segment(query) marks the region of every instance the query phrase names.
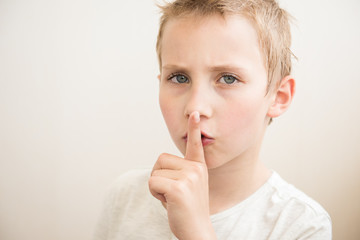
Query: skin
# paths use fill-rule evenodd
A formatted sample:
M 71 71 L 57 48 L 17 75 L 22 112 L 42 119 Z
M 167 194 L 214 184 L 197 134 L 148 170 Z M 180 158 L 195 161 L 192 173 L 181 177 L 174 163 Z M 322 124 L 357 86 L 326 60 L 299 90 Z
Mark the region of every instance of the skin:
M 167 209 L 170 227 L 175 236 L 180 239 L 216 239 L 209 215 L 228 209 L 248 197 L 263 185 L 271 174 L 259 159 L 260 146 L 270 118 L 274 118 L 282 114 L 289 106 L 295 91 L 295 80 L 290 76 L 283 77 L 277 90 L 267 94 L 267 73 L 258 43 L 257 33 L 249 21 L 240 16 L 227 16 L 223 18 L 217 15 L 205 17 L 196 17 L 190 16 L 171 20 L 166 24 L 162 41 L 162 46 L 159 101 L 162 113 L 173 141 L 185 157 L 180 157 L 165 153 L 160 155 L 153 169 L 149 182 L 149 188 L 154 197 L 160 200 Z M 205 133 L 210 138 L 210 144 L 202 144 L 201 133 Z

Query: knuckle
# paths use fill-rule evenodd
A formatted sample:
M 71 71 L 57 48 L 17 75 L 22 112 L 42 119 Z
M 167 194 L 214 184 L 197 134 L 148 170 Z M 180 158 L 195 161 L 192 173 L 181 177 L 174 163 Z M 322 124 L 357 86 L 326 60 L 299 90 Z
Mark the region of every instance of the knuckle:
M 159 170 L 153 170 L 151 174 L 151 176 L 159 176 Z M 152 178 L 149 179 L 149 180 L 150 181 Z
M 199 163 L 195 163 L 193 164 L 192 164 L 189 177 L 192 182 L 193 183 L 197 183 L 202 182 L 206 180 L 208 175 L 207 169 L 204 165 L 204 164 Z
M 202 178 L 203 172 L 200 165 L 196 164 L 192 163 L 194 164 L 189 165 L 186 170 L 186 173 L 184 177 L 184 183 L 185 181 L 187 185 L 191 185 L 192 186 L 197 184 L 200 180 Z
M 203 164 L 200 164 L 196 162 L 193 162 L 190 166 L 190 171 L 195 174 L 199 176 L 203 175 L 204 173 L 204 168 Z
M 196 185 L 197 181 L 198 183 L 199 178 L 196 174 L 192 173 L 188 174 L 185 180 L 188 183 L 186 184 L 192 186 Z
M 187 184 L 183 181 L 176 181 L 175 183 L 174 181 L 172 188 L 171 186 L 172 191 L 176 193 L 178 195 L 185 195 L 187 191 L 186 188 L 187 190 Z
M 192 164 L 189 168 L 189 174 L 190 172 L 189 176 L 197 176 L 201 174 L 201 170 L 197 164 Z
M 148 181 L 148 186 L 151 192 L 152 192 L 152 191 L 154 184 L 154 180 L 151 176 Z
M 161 153 L 158 158 L 158 160 L 161 160 L 167 157 L 167 154 L 165 153 Z
M 167 153 L 163 153 L 161 154 L 160 154 L 157 160 L 157 161 L 160 165 L 165 162 L 168 157 L 168 154 Z

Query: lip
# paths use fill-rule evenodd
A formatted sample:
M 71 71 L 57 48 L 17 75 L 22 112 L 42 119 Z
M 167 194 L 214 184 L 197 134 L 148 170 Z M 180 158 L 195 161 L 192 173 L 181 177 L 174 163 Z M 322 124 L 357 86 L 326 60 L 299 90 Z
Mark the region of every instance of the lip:
M 211 137 L 211 136 L 206 133 L 202 131 L 201 132 L 201 136 L 202 144 L 204 147 L 211 144 L 215 141 L 215 139 Z M 187 132 L 183 137 L 183 138 L 185 141 L 186 143 L 187 141 Z

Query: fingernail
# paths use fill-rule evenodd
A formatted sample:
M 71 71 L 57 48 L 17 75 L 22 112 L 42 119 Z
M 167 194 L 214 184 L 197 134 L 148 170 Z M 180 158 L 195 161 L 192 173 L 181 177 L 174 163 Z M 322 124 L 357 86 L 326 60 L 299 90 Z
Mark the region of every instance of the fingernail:
M 195 111 L 197 112 L 194 112 L 194 118 L 196 123 L 198 123 L 200 120 L 200 116 L 199 112 Z

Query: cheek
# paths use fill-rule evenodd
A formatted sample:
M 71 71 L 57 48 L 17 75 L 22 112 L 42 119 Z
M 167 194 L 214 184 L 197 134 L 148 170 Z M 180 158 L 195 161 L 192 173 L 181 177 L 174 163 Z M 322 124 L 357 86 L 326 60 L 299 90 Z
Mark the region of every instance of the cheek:
M 226 109 L 224 109 L 222 121 L 222 125 L 224 130 L 226 129 L 226 133 L 233 136 L 237 138 L 242 138 L 245 136 L 250 137 L 253 135 L 257 135 L 257 132 L 262 129 L 262 127 L 266 113 L 264 110 L 263 99 L 250 99 L 248 97 L 246 101 L 237 101 L 227 105 Z
M 167 126 L 169 130 L 173 129 L 173 127 L 177 125 L 177 120 L 180 118 L 179 113 L 179 106 L 177 106 L 176 101 L 172 101 L 172 98 L 169 97 L 165 94 L 161 92 L 160 91 L 159 98 L 159 103 L 162 114 Z
M 167 127 L 170 135 L 173 141 L 179 150 L 184 154 L 185 154 L 185 147 L 184 142 L 181 141 L 182 134 L 184 134 L 183 130 L 184 130 L 182 119 L 183 119 L 182 111 L 182 107 L 180 103 L 169 96 L 165 96 L 164 94 L 160 94 L 159 97 L 159 103 L 161 111 Z

